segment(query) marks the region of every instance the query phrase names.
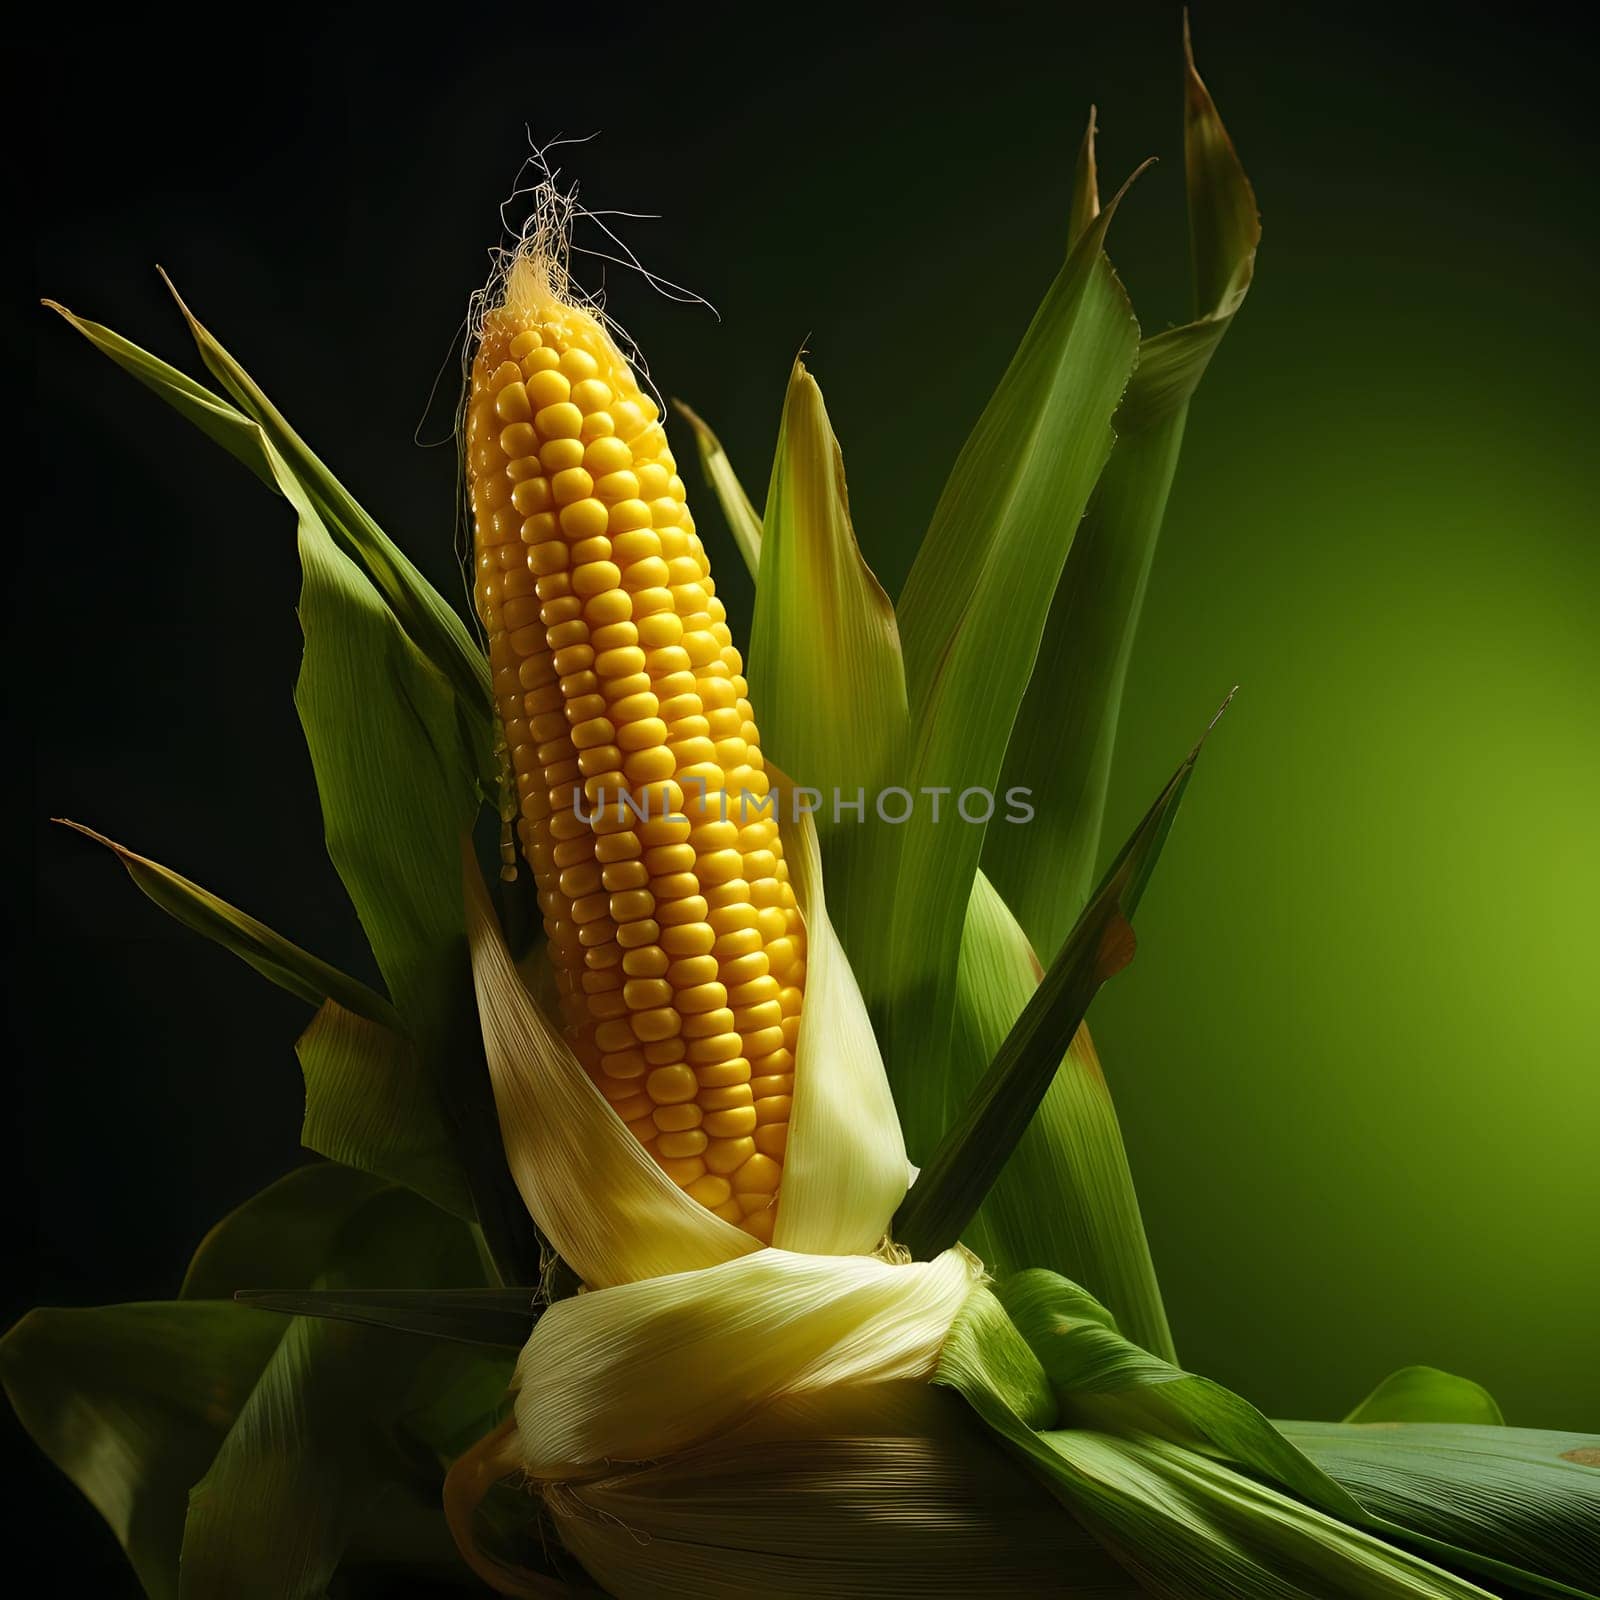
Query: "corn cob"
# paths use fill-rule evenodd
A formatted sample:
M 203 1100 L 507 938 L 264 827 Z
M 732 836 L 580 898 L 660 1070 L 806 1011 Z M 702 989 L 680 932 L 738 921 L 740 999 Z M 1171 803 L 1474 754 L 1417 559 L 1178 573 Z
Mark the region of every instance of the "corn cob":
M 488 635 L 495 698 L 516 793 L 516 835 L 536 880 L 568 1041 L 602 1093 L 671 1179 L 693 1198 L 766 1243 L 772 1238 L 792 1098 L 794 1057 L 805 973 L 805 932 L 788 877 L 742 668 L 654 401 L 641 388 L 598 318 L 551 287 L 547 271 L 525 257 L 511 270 L 503 302 L 486 315 L 471 374 L 466 457 L 475 528 L 475 603 Z

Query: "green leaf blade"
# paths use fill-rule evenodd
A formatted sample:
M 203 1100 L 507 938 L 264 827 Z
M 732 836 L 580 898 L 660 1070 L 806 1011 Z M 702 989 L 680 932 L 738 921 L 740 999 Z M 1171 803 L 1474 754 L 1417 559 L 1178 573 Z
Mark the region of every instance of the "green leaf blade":
M 1139 337 L 1131 309 L 1100 247 L 1114 207 L 1101 214 L 1074 247 L 951 472 L 900 602 L 899 614 L 913 733 L 904 783 L 913 796 L 943 792 L 943 814 L 921 803 L 894 832 L 894 848 L 877 851 L 872 897 L 881 908 L 875 935 L 857 940 L 863 990 L 886 1025 L 887 1058 L 897 1098 L 943 1094 L 934 1066 L 948 1051 L 953 1012 L 948 975 L 955 968 L 966 911 L 986 832 L 1017 824 L 966 822 L 952 814 L 971 790 L 990 795 L 988 811 L 996 810 L 1005 748 L 1030 677 L 1052 595 L 1091 491 L 1112 446 L 1111 418 L 1126 386 Z
M 753 702 L 758 706 L 764 749 L 794 783 L 808 790 L 826 871 L 830 917 L 853 956 L 870 937 L 875 912 L 867 869 L 872 852 L 887 847 L 870 798 L 899 771 L 907 738 L 907 697 L 894 608 L 862 557 L 851 521 L 842 457 L 819 388 L 802 362 L 796 361 L 788 388 L 767 501 L 748 672 Z M 864 795 L 864 821 L 835 808 L 834 800 Z
M 284 1314 L 342 1321 L 468 1344 L 520 1350 L 533 1330 L 541 1291 L 536 1287 L 446 1290 L 236 1291 L 234 1298 L 247 1307 Z
M 763 538 L 763 518 L 755 509 L 742 485 L 720 440 L 707 423 L 681 399 L 673 403 L 692 429 L 702 471 L 717 498 L 737 547 L 747 569 L 754 579 L 760 566 Z
M 306 647 L 294 696 L 317 780 L 329 853 L 355 907 L 391 994 L 447 1114 L 461 1172 L 471 1186 L 478 1218 L 505 1282 L 537 1280 L 541 1247 L 506 1166 L 473 998 L 460 887 L 460 844 L 481 809 L 477 782 L 458 735 L 457 700 L 449 685 L 400 625 L 376 588 L 337 544 L 293 473 L 274 450 L 269 453 L 280 487 L 297 510 L 303 579 L 299 612 Z
M 1390 1375 L 1343 1420 L 1349 1424 L 1400 1423 L 1438 1423 L 1500 1425 L 1505 1422 L 1499 1406 L 1486 1389 L 1472 1381 L 1428 1366 L 1409 1366 Z
M 140 855 L 84 825 L 65 818 L 54 820 L 110 850 L 138 888 L 158 906 L 184 925 L 236 955 L 277 986 L 316 1007 L 332 1001 L 351 1013 L 391 1029 L 403 1026 L 392 1005 L 373 990 L 297 946 L 260 921 L 170 869 Z
M 301 1132 L 302 1144 L 328 1158 L 401 1184 L 466 1221 L 476 1216 L 469 1179 L 463 1173 L 446 1106 L 408 1038 L 349 1010 L 331 1000 L 322 1006 L 295 1046 L 306 1084 L 306 1112 Z
M 1005 789 L 1026 788 L 1035 798 L 1036 816 L 1027 829 L 989 828 L 984 841 L 983 866 L 1045 961 L 1054 956 L 1094 884 L 1118 720 L 1135 635 L 1183 440 L 1189 402 L 1249 288 L 1261 231 L 1254 193 L 1211 98 L 1195 70 L 1185 31 L 1185 131 L 1186 177 L 1199 314 L 1193 322 L 1147 338 L 1113 424 L 1118 437 L 1065 565 L 1043 633 L 1032 679 L 1017 715 L 1000 782 Z M 1092 125 L 1080 163 L 1076 211 L 1094 185 Z
M 1168 835 L 1201 748 L 1198 744 L 1180 765 L 1124 847 L 981 1079 L 941 1138 L 895 1218 L 894 1236 L 919 1259 L 928 1259 L 954 1244 L 977 1210 L 1034 1117 L 1098 988 L 1133 956 L 1131 920 Z

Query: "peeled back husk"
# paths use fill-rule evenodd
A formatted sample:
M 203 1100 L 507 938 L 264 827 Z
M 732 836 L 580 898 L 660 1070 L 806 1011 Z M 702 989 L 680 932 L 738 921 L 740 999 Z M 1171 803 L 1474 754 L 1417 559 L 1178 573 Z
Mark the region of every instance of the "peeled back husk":
M 780 1400 L 726 1434 L 666 1460 L 550 1488 L 545 1500 L 563 1541 L 597 1582 L 622 1600 L 733 1600 L 737 1597 L 905 1597 L 1055 1595 L 1130 1600 L 1140 1592 L 1086 1530 L 1020 1467 L 1005 1456 L 954 1396 L 916 1381 L 844 1387 Z

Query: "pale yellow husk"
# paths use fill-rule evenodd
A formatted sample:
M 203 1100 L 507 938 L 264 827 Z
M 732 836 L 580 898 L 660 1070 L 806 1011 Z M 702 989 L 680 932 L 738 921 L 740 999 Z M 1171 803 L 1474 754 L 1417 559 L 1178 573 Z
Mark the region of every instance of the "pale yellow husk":
M 747 1418 L 768 1402 L 838 1386 L 930 1378 L 949 1329 L 982 1273 L 973 1259 L 958 1248 L 932 1262 L 896 1264 L 865 1256 L 812 1256 L 770 1248 L 713 1267 L 584 1294 L 556 1303 L 543 1314 L 519 1359 L 515 1381 L 517 1426 L 524 1467 L 541 1481 L 592 1475 L 601 1464 L 654 1459 L 696 1444 Z
M 727 1263 L 760 1248 L 750 1235 L 713 1215 L 672 1183 L 618 1118 L 516 969 L 475 864 L 464 861 L 468 933 L 481 1025 L 509 1167 L 530 1212 L 556 1250 L 590 1288 L 605 1288 Z M 793 821 L 783 807 L 779 820 L 809 947 L 807 994 L 796 1048 L 795 1097 L 774 1242 L 785 1248 L 830 1256 L 869 1252 L 880 1243 L 911 1175 L 887 1079 L 863 1001 L 826 911 L 815 830 L 808 815 Z
M 1084 1594 L 1103 1600 L 1129 1600 L 1138 1592 L 1090 1534 L 1019 1466 L 1005 1456 L 955 1396 L 919 1382 L 892 1382 L 809 1393 L 775 1402 L 730 1432 L 666 1460 L 558 1486 L 545 1497 L 563 1542 L 607 1592 L 637 1600 L 732 1600 L 736 1597 L 931 1597 Z

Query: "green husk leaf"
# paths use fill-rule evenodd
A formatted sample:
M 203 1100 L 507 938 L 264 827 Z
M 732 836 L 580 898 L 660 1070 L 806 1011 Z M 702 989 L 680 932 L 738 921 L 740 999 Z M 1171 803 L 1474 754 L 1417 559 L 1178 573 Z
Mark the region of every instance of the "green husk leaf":
M 1001 785 L 1031 789 L 1038 815 L 1026 829 L 990 828 L 984 840 L 983 866 L 1045 961 L 1059 948 L 1094 883 L 1118 717 L 1133 640 L 1180 450 L 1190 399 L 1248 290 L 1261 229 L 1253 192 L 1214 105 L 1195 69 L 1185 28 L 1185 154 L 1198 315 L 1192 323 L 1147 338 L 1113 424 L 1118 438 L 1067 560 L 1006 754 Z M 1092 117 L 1080 157 L 1073 218 L 1091 215 L 1096 204 Z
M 789 382 L 766 505 L 748 673 L 753 700 L 760 708 L 764 749 L 795 782 L 813 792 L 814 819 L 827 873 L 830 916 L 847 950 L 859 947 L 876 909 L 865 896 L 867 856 L 888 846 L 869 799 L 885 781 L 894 781 L 904 757 L 907 729 L 906 687 L 894 608 L 860 554 L 850 516 L 842 456 L 816 382 L 798 359 Z M 835 796 L 853 797 L 866 795 L 865 820 L 845 819 L 833 806 Z M 730 465 L 723 476 L 737 487 Z
M 1155 1357 L 1121 1335 L 1110 1312 L 1083 1288 L 1052 1272 L 1032 1269 L 1001 1280 L 994 1292 L 999 1303 L 1039 1361 L 1055 1395 L 1059 1426 L 1075 1425 L 1106 1433 L 1150 1435 L 1216 1454 L 1341 1519 L 1361 1520 L 1361 1508 L 1355 1499 L 1291 1445 L 1262 1413 L 1226 1388 Z
M 1140 1345 L 1171 1360 L 1175 1355 L 1116 1113 L 1087 1024 L 1076 1033 L 1033 1119 L 963 1237 L 997 1276 L 1045 1263 L 1091 1286 Z M 980 872 L 970 904 L 959 966 L 950 1091 L 976 1081 L 1039 986 L 1040 968 L 1026 936 L 998 894 Z M 925 1148 L 937 1136 L 939 1108 L 919 1103 L 917 1143 Z
M 178 1574 L 192 1487 L 232 1443 L 242 1417 L 274 1404 L 284 1419 L 314 1422 L 307 1409 L 329 1381 L 290 1390 L 272 1376 L 283 1361 L 280 1351 L 291 1324 L 232 1304 L 227 1298 L 242 1280 L 311 1287 L 332 1268 L 353 1271 L 377 1249 L 400 1258 L 390 1270 L 414 1270 L 446 1282 L 469 1281 L 478 1275 L 470 1231 L 413 1196 L 348 1168 L 319 1162 L 294 1170 L 216 1225 L 196 1251 L 178 1301 L 85 1309 L 46 1308 L 30 1313 L 0 1341 L 0 1372 L 17 1413 L 34 1439 L 101 1512 L 125 1549 L 146 1594 L 167 1599 L 183 1593 L 297 1595 L 321 1591 L 274 1577 L 212 1580 L 204 1568 Z M 349 1484 L 349 1536 L 360 1541 L 363 1558 L 378 1552 L 410 1560 L 428 1518 L 442 1532 L 435 1472 L 428 1500 L 418 1499 L 416 1465 L 389 1453 L 382 1477 Z M 289 1521 L 256 1536 L 276 1540 L 284 1552 L 303 1550 L 304 1521 Z M 289 1475 L 303 1466 L 286 1455 L 272 1470 Z
M 469 1221 L 474 1214 L 469 1190 L 458 1163 L 446 1114 L 433 1086 L 423 1074 L 401 1018 L 390 1003 L 363 984 L 304 951 L 262 923 L 189 880 L 74 821 L 58 820 L 113 852 L 141 891 L 177 920 L 234 953 L 278 986 L 320 1009 L 296 1046 L 306 1082 L 306 1113 L 301 1142 L 326 1157 L 408 1186 Z
M 250 376 L 189 309 L 164 271 L 162 277 L 188 324 L 204 364 L 260 428 L 294 476 L 341 547 L 360 564 L 384 598 L 406 635 L 453 687 L 468 718 L 465 725 L 472 736 L 475 773 L 490 773 L 490 679 L 486 658 L 454 610 L 295 431 Z
M 1030 1426 L 1011 1399 L 1020 1337 L 989 1290 L 974 1293 L 946 1341 L 934 1382 L 959 1391 L 988 1426 L 1151 1592 L 1176 1600 L 1304 1600 L 1387 1600 L 1421 1596 L 1431 1600 L 1484 1600 L 1486 1591 L 1199 1452 L 1146 1433 L 1115 1436 L 1101 1431 Z
M 386 1486 L 412 1480 L 418 1467 L 396 1449 L 389 1430 L 408 1401 L 413 1376 L 431 1346 L 388 1331 L 298 1318 L 279 1324 L 281 1339 L 210 1467 L 191 1493 L 183 1543 L 180 1593 L 294 1600 L 323 1594 L 338 1568 L 356 1528 L 367 1519 Z M 306 1288 L 343 1289 L 371 1283 L 467 1286 L 480 1278 L 475 1248 L 467 1228 L 402 1189 L 374 1184 L 368 1198 L 347 1214 L 329 1252 Z M 255 1206 L 271 1206 L 276 1197 L 270 1190 Z
M 1134 942 L 1131 921 L 1165 842 L 1203 744 L 1203 737 L 1181 764 L 1134 831 L 955 1121 L 947 1128 L 895 1218 L 893 1234 L 917 1259 L 929 1259 L 955 1243 L 978 1209 L 1036 1113 L 1099 987 L 1133 958 Z
M 1048 607 L 1088 497 L 1112 446 L 1111 418 L 1127 384 L 1139 337 L 1132 310 L 1101 248 L 1115 201 L 1074 246 L 991 400 L 956 460 L 900 600 L 899 615 L 913 734 L 905 784 L 915 795 L 929 789 L 946 793 L 946 810 L 936 821 L 932 804 L 919 806 L 891 834 L 895 847 L 876 852 L 877 937 L 859 937 L 853 950 L 868 1001 L 885 1021 L 890 1079 L 902 1104 L 946 1095 L 936 1064 L 948 1051 L 954 1000 L 948 978 L 958 959 L 962 929 L 986 829 L 950 818 L 948 810 L 969 789 L 995 790 L 1015 714 L 1029 680 Z
M 424 1071 L 412 1042 L 400 1033 L 350 1011 L 330 999 L 295 1043 L 306 1086 L 306 1112 L 301 1132 L 302 1144 L 331 1159 L 405 1185 L 461 1219 L 476 1219 L 470 1184 L 462 1170 L 450 1122 L 437 1088 Z
M 536 1304 L 541 1292 L 536 1287 L 448 1290 L 236 1291 L 235 1300 L 254 1309 L 373 1326 L 469 1344 L 519 1350 L 527 1340 L 537 1316 Z
M 487 663 L 454 611 L 298 436 L 232 358 L 189 313 L 179 301 L 206 362 L 246 407 L 242 411 L 177 369 L 105 327 L 78 316 L 54 301 L 43 302 L 98 348 L 256 474 L 269 487 L 281 493 L 279 474 L 269 457 L 269 438 L 319 511 L 339 546 L 365 569 L 389 601 L 406 632 L 453 685 L 459 696 L 460 734 L 489 793 L 493 788 Z
M 1069 205 L 1068 228 L 1069 251 L 1092 226 L 1101 211 L 1095 145 L 1097 130 L 1097 108 L 1091 105 L 1085 131 L 1075 164 L 1073 188 Z
M 271 982 L 318 1008 L 330 1000 L 370 1022 L 391 1028 L 404 1026 L 391 1004 L 364 984 L 298 947 L 262 923 L 193 882 L 74 820 L 53 819 L 112 851 L 140 891 L 175 919 L 236 955 Z
M 79 1488 L 116 1535 L 146 1595 L 156 1600 L 176 1600 L 177 1572 L 189 1488 L 204 1474 L 283 1334 L 277 1320 L 223 1302 L 195 1301 L 84 1308 L 43 1308 L 30 1312 L 0 1340 L 0 1370 L 10 1402 L 33 1441 Z M 57 1577 L 63 1590 L 72 1587 L 70 1556 L 64 1553 Z
M 350 1218 L 390 1186 L 368 1174 L 328 1161 L 313 1161 L 292 1170 L 235 1208 L 210 1229 L 192 1255 L 180 1291 L 181 1300 L 229 1300 L 238 1288 L 249 1282 L 272 1281 L 285 1287 L 308 1288 L 337 1250 L 340 1238 Z
M 1488 1391 L 1473 1381 L 1427 1366 L 1408 1366 L 1390 1375 L 1343 1420 L 1351 1424 L 1394 1423 L 1447 1423 L 1497 1425 L 1505 1423 L 1500 1408 Z
M 1454 1423 L 1282 1423 L 1277 1425 L 1288 1440 L 1351 1493 L 1372 1517 L 1423 1541 L 1436 1558 L 1475 1567 L 1489 1577 L 1538 1595 L 1593 1595 L 1600 1568 L 1600 1436 Z
M 1170 1358 L 1174 1352 L 1114 1107 L 1087 1026 L 1079 1029 L 1032 1123 L 963 1237 L 993 1271 L 1004 1273 L 1047 1262 L 1095 1286 L 1142 1345 Z M 902 1119 L 914 1148 L 929 1149 L 954 1117 L 960 1092 L 978 1080 L 1038 985 L 1042 969 L 1014 916 L 980 870 L 969 902 L 960 955 L 951 1059 L 942 1097 L 931 1083 L 901 1105 Z M 843 607 L 870 609 L 875 582 L 868 573 L 846 588 Z M 843 503 L 812 526 L 838 540 L 849 527 Z M 739 482 L 730 465 L 714 484 L 731 522 L 738 509 L 728 498 Z M 848 548 L 836 542 L 820 567 L 854 577 Z M 769 599 L 770 584 L 759 590 L 757 604 L 785 605 L 782 589 Z M 832 714 L 850 722 L 855 707 L 834 705 Z M 803 693 L 793 703 L 802 717 L 810 703 Z M 1039 1195 L 1058 1197 L 1041 1207 Z
M 460 890 L 459 842 L 480 809 L 476 785 L 456 732 L 456 701 L 449 686 L 403 630 L 373 585 L 336 544 L 296 478 L 270 446 L 269 457 L 282 490 L 299 514 L 299 546 L 304 579 L 298 608 L 306 645 L 295 697 L 316 777 L 330 856 L 349 894 L 427 1075 L 446 1107 L 460 1171 L 471 1185 L 477 1217 L 505 1282 L 536 1281 L 541 1266 L 537 1239 L 506 1167 L 473 1001 Z
M 265 454 L 259 428 L 239 410 L 185 374 L 102 325 L 80 317 L 59 303 L 45 298 L 41 304 L 54 311 L 109 358 L 164 400 L 197 428 L 239 460 L 269 487 L 276 488 Z
M 747 568 L 754 577 L 760 565 L 764 519 L 756 511 L 745 492 L 719 439 L 706 422 L 682 400 L 675 400 L 674 405 L 693 430 L 701 469 L 717 496 L 732 535 Z

